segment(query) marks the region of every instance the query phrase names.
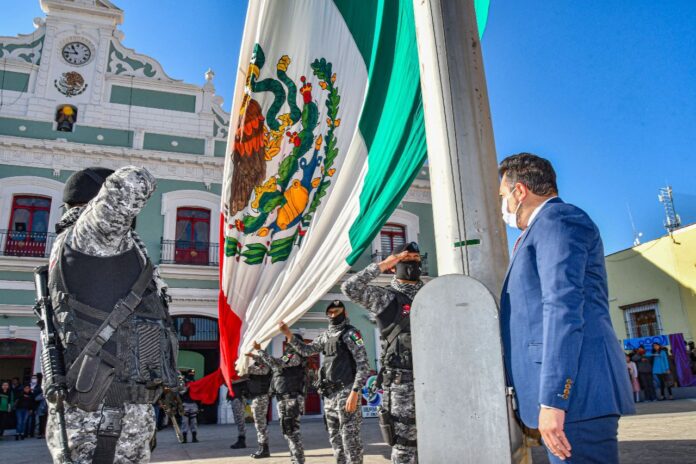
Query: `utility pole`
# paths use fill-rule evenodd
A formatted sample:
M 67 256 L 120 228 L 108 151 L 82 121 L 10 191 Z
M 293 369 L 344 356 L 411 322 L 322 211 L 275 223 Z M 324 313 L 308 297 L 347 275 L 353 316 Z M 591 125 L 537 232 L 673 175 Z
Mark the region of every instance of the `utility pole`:
M 427 285 L 416 299 L 412 324 L 414 347 L 414 371 L 416 379 L 416 401 L 425 401 L 418 408 L 417 424 L 433 426 L 418 429 L 420 458 L 426 462 L 471 462 L 497 464 L 531 462 L 530 454 L 511 411 L 507 407 L 497 303 L 509 260 L 506 233 L 501 214 L 496 154 L 474 0 L 413 0 L 428 151 L 438 270 L 442 277 Z M 480 376 L 475 383 L 460 366 L 479 366 L 483 357 L 486 368 L 473 375 Z M 474 328 L 480 331 L 475 350 L 470 350 L 463 337 Z M 437 333 L 455 346 L 444 350 L 442 344 L 426 342 Z M 477 290 L 477 286 L 489 289 L 490 299 Z M 448 401 L 457 401 L 461 408 L 446 407 Z M 440 319 L 432 320 L 433 311 L 440 311 Z M 446 274 L 462 274 L 471 278 L 452 276 Z
M 662 202 L 665 212 L 665 218 L 664 227 L 670 235 L 681 226 L 681 221 L 679 216 L 676 212 L 674 205 L 671 185 L 666 187 L 659 189 L 658 199 L 661 204 Z

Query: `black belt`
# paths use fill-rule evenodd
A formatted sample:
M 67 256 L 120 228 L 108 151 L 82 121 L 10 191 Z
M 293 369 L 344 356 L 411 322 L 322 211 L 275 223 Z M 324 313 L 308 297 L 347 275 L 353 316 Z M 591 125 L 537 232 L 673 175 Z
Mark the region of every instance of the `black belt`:
M 122 421 L 125 414 L 122 404 L 117 406 L 105 404 L 101 410 L 101 417 L 97 435 L 97 442 L 92 461 L 93 464 L 113 464 L 115 455 L 115 451 L 122 428 Z
M 398 385 L 400 384 L 413 382 L 414 378 L 413 371 L 409 370 L 405 370 L 399 369 L 398 370 L 386 368 L 385 367 L 383 375 L 383 383 L 386 387 L 393 383 Z

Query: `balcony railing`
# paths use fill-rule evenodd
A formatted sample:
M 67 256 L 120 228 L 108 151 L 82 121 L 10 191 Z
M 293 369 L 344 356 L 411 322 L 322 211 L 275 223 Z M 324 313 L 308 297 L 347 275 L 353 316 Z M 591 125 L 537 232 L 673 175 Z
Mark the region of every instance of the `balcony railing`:
M 428 264 L 428 254 L 426 253 L 421 255 L 422 275 L 427 276 L 429 275 Z M 382 261 L 387 258 L 391 254 L 378 252 L 371 255 L 372 262 L 377 263 Z M 393 273 L 388 271 L 384 273 Z
M 49 256 L 51 248 L 56 236 L 56 233 L 38 232 L 29 232 L 0 230 L 0 255 L 5 256 L 35 257 L 42 258 Z
M 161 264 L 177 264 L 188 265 L 211 266 L 217 266 L 219 261 L 219 243 L 185 241 L 181 240 L 161 240 Z

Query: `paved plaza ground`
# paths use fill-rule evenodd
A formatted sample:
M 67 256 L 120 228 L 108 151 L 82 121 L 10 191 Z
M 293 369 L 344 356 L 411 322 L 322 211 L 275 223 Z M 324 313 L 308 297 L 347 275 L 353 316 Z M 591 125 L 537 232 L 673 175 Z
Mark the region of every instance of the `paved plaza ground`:
M 619 436 L 622 464 L 649 464 L 696 463 L 696 388 L 676 390 L 678 400 L 638 404 L 638 415 L 625 417 L 621 420 Z M 255 449 L 256 439 L 251 425 L 247 428 L 250 442 L 247 450 L 233 450 L 228 447 L 236 437 L 236 428 L 232 425 L 203 425 L 199 433 L 200 443 L 178 444 L 171 429 L 165 429 L 158 434 L 158 447 L 153 454 L 152 462 L 163 464 L 231 464 L 260 462 L 266 464 L 289 464 L 289 454 L 277 423 L 271 423 L 270 428 L 272 458 L 259 461 L 249 458 L 249 454 Z M 36 464 L 51 463 L 44 440 L 32 439 L 16 442 L 9 432 L 10 436 L 5 436 L 0 442 L 0 462 L 10 464 Z M 332 455 L 323 421 L 315 419 L 303 420 L 302 426 L 308 464 L 328 464 L 333 462 Z M 381 440 L 376 419 L 365 419 L 362 436 L 365 444 L 365 464 L 378 464 L 388 463 L 389 449 Z M 535 448 L 533 452 L 534 464 L 546 464 L 547 460 L 543 449 Z

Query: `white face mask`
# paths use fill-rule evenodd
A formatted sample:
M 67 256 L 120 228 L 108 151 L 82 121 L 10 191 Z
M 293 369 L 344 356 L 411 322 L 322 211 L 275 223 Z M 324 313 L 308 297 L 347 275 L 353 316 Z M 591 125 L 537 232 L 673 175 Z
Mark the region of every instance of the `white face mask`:
M 522 203 L 519 203 L 514 213 L 508 212 L 508 198 L 513 194 L 516 189 L 513 189 L 508 195 L 503 198 L 501 208 L 503 221 L 510 227 L 514 229 L 519 229 L 517 222 L 517 213 Z

